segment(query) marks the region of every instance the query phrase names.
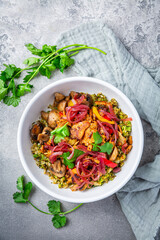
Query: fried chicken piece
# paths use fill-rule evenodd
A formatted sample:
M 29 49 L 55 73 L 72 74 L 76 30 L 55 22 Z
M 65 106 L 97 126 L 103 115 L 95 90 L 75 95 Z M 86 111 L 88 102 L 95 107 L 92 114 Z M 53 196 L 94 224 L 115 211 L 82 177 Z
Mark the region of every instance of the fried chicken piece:
M 84 133 L 86 129 L 90 126 L 89 122 L 85 121 L 83 121 L 78 123 L 77 123 L 72 126 L 70 130 L 71 134 L 71 138 L 75 139 L 75 138 L 79 140 L 83 138 Z
M 82 144 L 85 144 L 87 146 L 92 145 L 90 144 L 94 143 L 93 133 L 96 132 L 97 132 L 97 122 L 92 122 L 94 123 L 91 123 L 89 128 L 85 131 L 85 133 L 84 137 L 82 141 Z

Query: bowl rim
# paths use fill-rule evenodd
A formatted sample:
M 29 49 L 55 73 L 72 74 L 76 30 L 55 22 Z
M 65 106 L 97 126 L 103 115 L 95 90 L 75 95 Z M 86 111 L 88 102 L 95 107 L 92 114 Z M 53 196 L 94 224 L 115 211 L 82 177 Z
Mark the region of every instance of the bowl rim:
M 71 77 L 64 78 L 48 85 L 42 89 L 30 100 L 22 114 L 22 115 L 19 122 L 17 134 L 17 144 L 20 160 L 25 171 L 29 177 L 34 183 L 34 184 L 44 192 L 55 198 L 62 200 L 67 202 L 80 203 L 94 202 L 108 197 L 119 191 L 131 178 L 135 172 L 140 162 L 142 156 L 144 144 L 144 138 L 143 127 L 138 113 L 134 106 L 127 96 L 117 88 L 111 84 L 102 80 L 96 78 L 90 77 L 75 76 Z M 103 86 L 110 88 L 116 93 L 122 97 L 132 109 L 136 117 L 137 124 L 139 128 L 140 141 L 139 150 L 136 157 L 137 161 L 134 167 L 128 176 L 124 181 L 122 181 L 114 191 L 104 192 L 106 193 L 96 196 L 92 197 L 92 200 L 90 197 L 80 200 L 76 199 L 72 199 L 72 197 L 64 196 L 58 194 L 50 190 L 37 180 L 31 172 L 25 160 L 25 156 L 23 155 L 21 139 L 21 135 L 23 130 L 23 123 L 26 116 L 30 108 L 34 103 L 43 93 L 56 86 L 67 82 L 76 82 L 74 81 L 79 81 L 97 83 L 97 82 Z

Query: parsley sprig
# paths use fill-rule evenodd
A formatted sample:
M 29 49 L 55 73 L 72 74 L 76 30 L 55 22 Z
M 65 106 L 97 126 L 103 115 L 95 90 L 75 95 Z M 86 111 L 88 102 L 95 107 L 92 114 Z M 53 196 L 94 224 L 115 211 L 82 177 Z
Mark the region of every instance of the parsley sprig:
M 111 153 L 113 148 L 113 144 L 112 144 L 108 142 L 107 142 L 102 145 L 98 145 L 102 143 L 102 138 L 100 134 L 97 132 L 99 131 L 93 133 L 94 142 L 96 143 L 93 143 L 93 151 L 99 151 L 105 153 L 107 153 L 109 156 Z
M 97 48 L 88 46 L 83 44 L 73 44 L 57 49 L 57 46 L 51 46 L 46 44 L 42 46 L 42 50 L 37 48 L 32 44 L 30 43 L 25 45 L 30 52 L 34 55 L 39 57 L 30 57 L 22 62 L 28 66 L 24 68 L 19 68 L 12 64 L 8 65 L 4 64 L 5 70 L 1 71 L 0 78 L 0 101 L 3 100 L 3 102 L 9 106 L 11 105 L 15 107 L 18 106 L 22 96 L 31 91 L 33 87 L 30 83 L 31 80 L 38 75 L 46 76 L 47 78 L 51 78 L 51 74 L 58 68 L 63 74 L 63 70 L 74 64 L 74 59 L 70 58 L 80 51 L 86 49 L 91 49 L 96 50 L 104 54 L 106 54 L 105 52 Z M 26 74 L 23 79 L 23 83 L 17 84 L 16 80 L 22 75 L 20 74 L 26 70 Z
M 53 215 L 52 222 L 54 227 L 56 228 L 60 228 L 66 225 L 66 222 L 67 220 L 65 215 L 72 212 L 81 206 L 83 203 L 80 204 L 74 208 L 68 211 L 64 212 L 61 211 L 61 205 L 60 201 L 57 201 L 53 200 L 49 201 L 47 205 L 48 207 L 49 212 L 45 212 L 36 207 L 33 203 L 32 204 L 28 198 L 32 189 L 32 184 L 33 183 L 29 182 L 25 184 L 24 181 L 24 176 L 22 176 L 17 179 L 17 189 L 21 192 L 17 192 L 13 194 L 13 198 L 15 203 L 28 203 L 38 211 L 44 214 L 51 215 Z

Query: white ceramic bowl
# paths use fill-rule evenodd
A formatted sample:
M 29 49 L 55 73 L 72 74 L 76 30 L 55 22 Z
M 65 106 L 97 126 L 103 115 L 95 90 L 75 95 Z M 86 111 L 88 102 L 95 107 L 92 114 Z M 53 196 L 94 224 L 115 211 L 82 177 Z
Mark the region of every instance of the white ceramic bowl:
M 98 79 L 85 77 L 72 77 L 63 79 L 49 85 L 36 94 L 33 98 L 29 103 L 24 111 L 19 124 L 18 133 L 18 140 L 17 138 L 19 156 L 23 166 L 26 172 L 31 179 L 39 188 L 53 197 L 59 199 L 70 202 L 77 202 L 75 203 L 84 202 L 91 202 L 99 200 L 107 197 L 113 194 L 123 187 L 130 179 L 135 172 L 139 164 L 142 155 L 143 149 L 143 145 L 144 141 L 142 124 L 138 114 L 132 103 L 130 101 L 122 92 L 110 84 L 105 82 Z M 51 181 L 48 176 L 43 174 L 43 170 L 38 168 L 34 160 L 30 149 L 31 145 L 29 131 L 33 122 L 39 118 L 41 110 L 44 110 L 49 103 L 53 103 L 54 95 L 53 97 L 54 92 L 61 92 L 66 95 L 72 90 L 81 92 L 86 92 L 92 94 L 101 92 L 106 95 L 108 99 L 115 98 L 118 102 L 120 107 L 128 116 L 133 118 L 132 124 L 132 128 L 133 146 L 132 150 L 127 157 L 127 160 L 122 168 L 121 172 L 119 172 L 114 180 L 107 183 L 99 187 L 93 188 L 83 192 L 78 191 L 73 193 L 70 189 L 59 189 L 56 184 L 51 184 Z

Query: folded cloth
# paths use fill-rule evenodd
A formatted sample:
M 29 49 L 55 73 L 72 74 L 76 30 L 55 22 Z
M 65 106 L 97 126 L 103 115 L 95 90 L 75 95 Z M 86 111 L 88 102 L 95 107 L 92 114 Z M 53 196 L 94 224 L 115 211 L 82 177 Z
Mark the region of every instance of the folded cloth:
M 160 71 L 150 69 L 146 69 L 138 63 L 126 49 L 122 43 L 105 23 L 95 22 L 81 25 L 61 35 L 58 41 L 58 45 L 62 46 L 76 43 L 83 44 L 99 48 L 107 52 L 107 56 L 93 50 L 86 50 L 75 56 L 76 62 L 73 69 L 80 75 L 96 77 L 112 84 L 118 88 L 128 96 L 138 111 L 141 117 L 150 122 L 154 130 L 160 135 Z M 149 163 L 139 168 L 132 178 L 117 194 L 119 200 L 123 211 L 125 214 L 138 240 L 152 240 L 156 235 L 158 228 L 160 225 L 160 155 L 157 155 L 152 163 Z

